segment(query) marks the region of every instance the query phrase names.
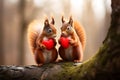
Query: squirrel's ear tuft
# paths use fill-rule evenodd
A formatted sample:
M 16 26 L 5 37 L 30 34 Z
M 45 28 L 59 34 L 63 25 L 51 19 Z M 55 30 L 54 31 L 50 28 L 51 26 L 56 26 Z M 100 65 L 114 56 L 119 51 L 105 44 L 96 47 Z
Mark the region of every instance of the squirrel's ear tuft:
M 51 24 L 55 25 L 53 24 L 55 24 L 55 21 L 52 15 L 51 20 L 52 18 Z
M 72 16 L 70 16 L 68 24 L 69 23 L 72 27 L 73 21 Z
M 44 22 L 44 25 L 47 26 L 49 25 L 49 22 L 47 17 Z
M 64 23 L 65 22 L 64 17 L 63 15 L 61 21 L 62 19 L 62 23 Z

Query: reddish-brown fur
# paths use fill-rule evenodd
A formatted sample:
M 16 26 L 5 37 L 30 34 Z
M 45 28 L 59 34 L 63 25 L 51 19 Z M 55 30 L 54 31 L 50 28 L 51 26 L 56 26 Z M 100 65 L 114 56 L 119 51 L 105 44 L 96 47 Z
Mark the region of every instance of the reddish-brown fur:
M 45 57 L 46 55 L 49 59 L 50 57 L 50 60 L 46 62 L 55 62 L 55 61 L 57 58 L 58 54 L 56 48 L 55 49 L 56 44 L 56 40 L 54 39 L 56 35 L 56 30 L 54 26 L 54 22 L 55 24 L 54 19 L 53 17 L 51 22 L 50 24 L 47 18 L 44 22 L 44 27 L 42 26 L 40 26 L 40 22 L 39 21 L 35 21 L 30 24 L 28 28 L 28 38 L 29 44 L 33 53 L 35 57 L 35 60 L 38 65 L 44 64 L 46 63 L 45 61 Z M 55 44 L 52 50 L 47 50 L 45 46 L 45 45 L 42 44 L 42 41 L 45 37 L 45 39 L 48 38 L 46 39 L 52 38 L 54 40 Z M 47 54 L 48 54 L 47 52 L 45 56 L 44 54 L 46 50 L 52 55 L 48 56 Z M 48 60 L 47 57 L 46 60 Z
M 57 61 L 56 60 L 58 55 L 56 54 L 57 52 L 58 51 L 54 48 L 52 51 L 52 57 L 51 62 Z
M 74 24 L 74 28 L 76 32 L 79 37 L 79 39 L 82 45 L 83 51 L 85 49 L 86 39 L 86 37 L 85 32 L 83 28 L 78 21 L 74 21 L 73 26 Z
M 69 49 L 73 51 L 71 53 L 69 52 L 64 52 L 68 49 L 65 49 L 61 46 L 60 45 L 59 52 L 59 53 L 62 59 L 66 61 L 68 61 L 81 62 L 83 59 L 83 53 L 85 46 L 86 41 L 85 32 L 83 28 L 81 26 L 77 21 L 73 21 L 71 16 L 69 22 L 65 22 L 64 18 L 63 17 L 62 15 L 62 23 L 61 32 L 61 36 L 66 37 L 70 37 L 69 43 L 71 47 L 72 45 L 72 49 Z M 70 53 L 72 56 L 72 58 L 68 59 L 66 55 Z M 60 39 L 59 42 L 60 44 Z
M 65 50 L 61 45 L 59 49 L 59 54 L 62 59 L 66 61 L 67 61 L 65 54 Z

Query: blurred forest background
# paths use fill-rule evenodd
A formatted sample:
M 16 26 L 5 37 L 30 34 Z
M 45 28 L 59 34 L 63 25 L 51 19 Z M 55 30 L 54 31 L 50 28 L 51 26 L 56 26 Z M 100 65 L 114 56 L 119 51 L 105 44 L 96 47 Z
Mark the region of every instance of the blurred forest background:
M 86 47 L 84 54 L 84 60 L 86 60 L 88 59 L 96 53 L 98 49 L 101 45 L 106 35 L 110 24 L 111 10 L 111 1 L 109 0 L 0 0 L 0 65 L 4 64 L 5 65 L 15 64 L 16 65 L 28 65 L 35 64 L 33 56 L 30 51 L 27 40 L 27 32 L 28 24 L 32 21 L 36 19 L 38 19 L 42 21 L 44 21 L 44 15 L 47 15 L 49 18 L 50 19 L 51 14 L 54 16 L 55 20 L 55 24 L 58 31 L 58 35 L 60 33 L 61 21 L 61 16 L 64 12 L 65 19 L 66 17 L 68 19 L 71 14 L 75 20 L 77 20 L 82 24 L 85 29 L 87 38 L 87 42 Z M 56 36 L 59 37 L 59 36 L 60 35 Z

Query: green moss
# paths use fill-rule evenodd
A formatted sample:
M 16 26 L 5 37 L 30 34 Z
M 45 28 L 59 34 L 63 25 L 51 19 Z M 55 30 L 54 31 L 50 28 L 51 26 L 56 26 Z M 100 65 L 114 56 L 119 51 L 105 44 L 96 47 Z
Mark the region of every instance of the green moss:
M 63 70 L 56 75 L 57 80 L 67 80 L 71 79 L 72 75 L 75 71 L 76 66 L 73 65 L 73 62 L 64 62 L 64 64 L 63 62 L 61 66 Z M 59 78 L 58 79 L 58 77 L 59 77 Z
M 59 73 L 58 72 L 57 77 L 58 77 L 60 78 L 56 80 L 77 80 L 80 78 L 84 77 L 86 74 L 87 76 L 87 74 L 89 70 L 92 66 L 91 67 L 92 61 L 89 60 L 87 61 L 82 64 L 78 66 L 73 66 L 73 63 L 72 62 L 64 63 L 62 66 L 63 70 Z M 74 76 L 74 79 L 73 78 Z

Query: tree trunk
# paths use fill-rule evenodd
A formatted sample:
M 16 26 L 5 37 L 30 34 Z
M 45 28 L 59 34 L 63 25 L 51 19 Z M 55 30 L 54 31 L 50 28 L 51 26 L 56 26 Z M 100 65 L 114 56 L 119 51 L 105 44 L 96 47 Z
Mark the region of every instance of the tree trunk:
M 25 38 L 24 34 L 25 36 L 25 31 L 27 27 L 24 14 L 25 6 L 25 0 L 20 0 L 20 5 L 19 3 L 20 7 L 19 5 L 20 17 L 20 33 L 19 40 L 20 38 L 19 43 L 19 52 L 18 50 L 19 54 L 18 57 L 19 64 L 22 64 L 20 65 L 24 64 L 24 53 L 25 55 L 24 50 L 24 36 Z
M 4 53 L 3 49 L 4 51 L 3 46 L 4 48 L 3 42 L 3 37 L 4 39 L 3 35 L 3 31 L 4 33 L 3 28 L 3 14 L 4 4 L 3 6 L 4 2 L 3 0 L 0 0 L 0 57 L 1 61 L 0 59 L 0 64 L 4 64 Z
M 68 62 L 54 63 L 44 65 L 40 67 L 34 66 L 0 66 L 0 79 L 3 80 L 23 80 L 120 80 L 120 1 L 118 0 L 112 0 L 112 13 L 111 17 L 112 17 L 111 25 L 109 29 L 109 31 L 106 38 L 103 43 L 102 47 L 101 47 L 96 55 L 87 61 L 78 66 L 73 66 L 73 64 L 72 62 Z

